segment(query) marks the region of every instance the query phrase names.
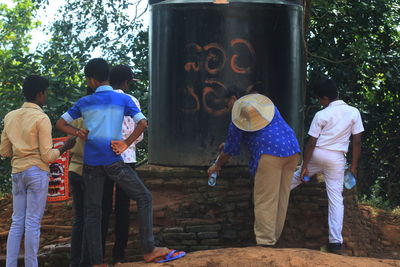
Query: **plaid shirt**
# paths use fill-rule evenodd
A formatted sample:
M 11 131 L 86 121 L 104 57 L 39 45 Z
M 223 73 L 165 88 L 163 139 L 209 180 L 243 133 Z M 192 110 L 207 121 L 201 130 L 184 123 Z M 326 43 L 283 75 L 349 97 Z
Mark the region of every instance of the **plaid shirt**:
M 122 158 L 125 163 L 135 163 L 137 162 L 136 157 L 136 144 L 143 140 L 143 135 L 142 133 L 136 141 L 126 150 L 121 154 Z M 131 134 L 134 130 L 136 126 L 136 124 L 133 119 L 129 116 L 125 116 L 124 119 L 122 127 L 122 137 L 123 139 L 127 139 Z M 138 100 L 133 96 L 128 94 L 125 95 L 127 95 L 131 97 L 131 98 L 139 109 L 140 109 L 140 104 Z M 115 91 L 120 93 L 124 93 L 124 91 L 120 89 L 116 89 Z

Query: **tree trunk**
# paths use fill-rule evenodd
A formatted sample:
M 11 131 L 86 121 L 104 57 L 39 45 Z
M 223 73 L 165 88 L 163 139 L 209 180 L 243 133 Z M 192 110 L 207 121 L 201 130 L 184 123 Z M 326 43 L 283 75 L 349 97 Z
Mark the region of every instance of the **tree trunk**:
M 304 0 L 303 3 L 303 57 L 303 77 L 302 86 L 303 94 L 304 100 L 303 98 L 304 107 L 302 111 L 303 113 L 303 121 L 307 112 L 306 105 L 307 95 L 308 97 L 307 90 L 307 72 L 308 52 L 307 54 L 308 49 L 307 38 L 309 31 L 310 14 L 311 8 L 311 1 L 313 0 Z M 303 145 L 303 140 L 299 140 L 301 144 L 302 147 Z
M 304 19 L 303 24 L 304 36 L 305 38 L 308 34 L 309 28 L 310 16 L 311 8 L 311 4 L 312 0 L 305 0 L 303 1 L 304 13 Z

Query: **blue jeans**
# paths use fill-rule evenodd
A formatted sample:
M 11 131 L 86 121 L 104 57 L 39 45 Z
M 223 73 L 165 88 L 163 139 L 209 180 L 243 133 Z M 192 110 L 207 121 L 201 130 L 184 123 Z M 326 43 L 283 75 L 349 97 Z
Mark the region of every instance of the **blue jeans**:
M 115 228 L 114 226 L 115 240 L 114 245 L 112 251 L 112 255 L 113 263 L 122 262 L 126 262 L 125 255 L 125 248 L 126 250 L 129 234 L 130 215 L 129 210 L 130 204 L 130 200 L 127 194 L 117 185 L 115 188 Z M 104 184 L 103 194 L 102 221 L 103 255 L 105 252 L 105 248 L 109 225 L 109 218 L 111 213 L 113 209 L 114 181 L 107 178 Z M 135 171 L 135 163 L 124 163 L 127 165 Z
M 138 176 L 135 171 L 121 161 L 112 164 L 103 166 L 96 166 L 84 165 L 84 172 L 83 176 L 84 186 L 84 200 L 85 234 L 86 240 L 85 244 L 88 248 L 90 260 L 90 265 L 101 264 L 103 256 L 102 249 L 102 233 L 101 229 L 102 213 L 102 206 L 103 190 L 105 179 L 108 178 L 113 181 L 127 194 L 129 198 L 137 202 L 138 212 L 140 239 L 143 253 L 150 253 L 154 248 L 152 200 L 151 194 Z
M 47 199 L 49 176 L 48 172 L 41 170 L 38 166 L 34 166 L 22 172 L 13 174 L 12 175 L 13 212 L 12 218 L 12 222 L 8 236 L 7 243 L 6 267 L 17 267 L 18 257 L 23 233 L 25 237 L 24 243 L 25 251 L 25 267 L 38 267 L 37 255 L 40 241 L 40 224 L 45 208 Z

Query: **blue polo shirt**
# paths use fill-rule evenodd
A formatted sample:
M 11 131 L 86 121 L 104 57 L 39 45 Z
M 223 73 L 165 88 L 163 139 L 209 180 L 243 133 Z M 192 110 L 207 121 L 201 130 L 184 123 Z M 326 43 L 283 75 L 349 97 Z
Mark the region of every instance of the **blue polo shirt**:
M 82 117 L 89 132 L 88 138 L 85 143 L 84 152 L 84 163 L 93 166 L 109 165 L 122 160 L 121 156 L 114 153 L 111 147 L 111 140 L 122 140 L 122 125 L 124 116 L 131 116 L 136 123 L 146 118 L 128 95 L 115 92 L 111 86 L 105 85 L 97 88 L 94 94 L 83 97 L 76 102 L 74 106 L 61 116 L 68 123 L 78 118 Z
M 300 152 L 300 148 L 295 134 L 292 129 L 284 120 L 276 107 L 275 108 L 275 115 L 271 122 L 264 128 L 254 132 L 247 132 L 240 129 L 231 122 L 228 132 L 228 136 L 224 148 L 224 153 L 231 155 L 236 155 L 240 154 L 240 148 L 242 142 L 246 144 L 249 150 L 251 155 L 249 164 L 249 168 L 252 175 L 255 175 L 260 157 L 263 154 L 267 154 L 279 157 L 287 157 Z

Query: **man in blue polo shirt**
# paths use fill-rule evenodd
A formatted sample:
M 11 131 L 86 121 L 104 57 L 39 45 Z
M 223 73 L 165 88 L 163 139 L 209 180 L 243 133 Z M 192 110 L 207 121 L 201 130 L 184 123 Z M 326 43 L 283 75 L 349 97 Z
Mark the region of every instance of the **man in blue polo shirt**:
M 105 59 L 97 58 L 89 61 L 84 70 L 88 86 L 95 90 L 94 94 L 83 97 L 58 120 L 56 127 L 60 130 L 68 134 L 77 136 L 86 140 L 84 151 L 84 166 L 83 173 L 85 232 L 86 243 L 90 258 L 90 264 L 95 267 L 104 266 L 103 261 L 101 230 L 102 206 L 103 185 L 106 177 L 116 182 L 129 197 L 137 202 L 139 222 L 139 233 L 145 261 L 148 262 L 162 260 L 168 260 L 178 258 L 184 255 L 184 252 L 176 252 L 165 248 L 155 247 L 154 243 L 152 215 L 152 195 L 140 179 L 134 170 L 125 165 L 120 154 L 134 142 L 143 132 L 147 127 L 147 120 L 128 95 L 115 92 L 108 82 L 109 68 Z M 131 116 L 138 126 L 126 140 L 122 140 L 121 132 L 124 116 Z M 69 123 L 81 116 L 88 130 L 74 128 Z

